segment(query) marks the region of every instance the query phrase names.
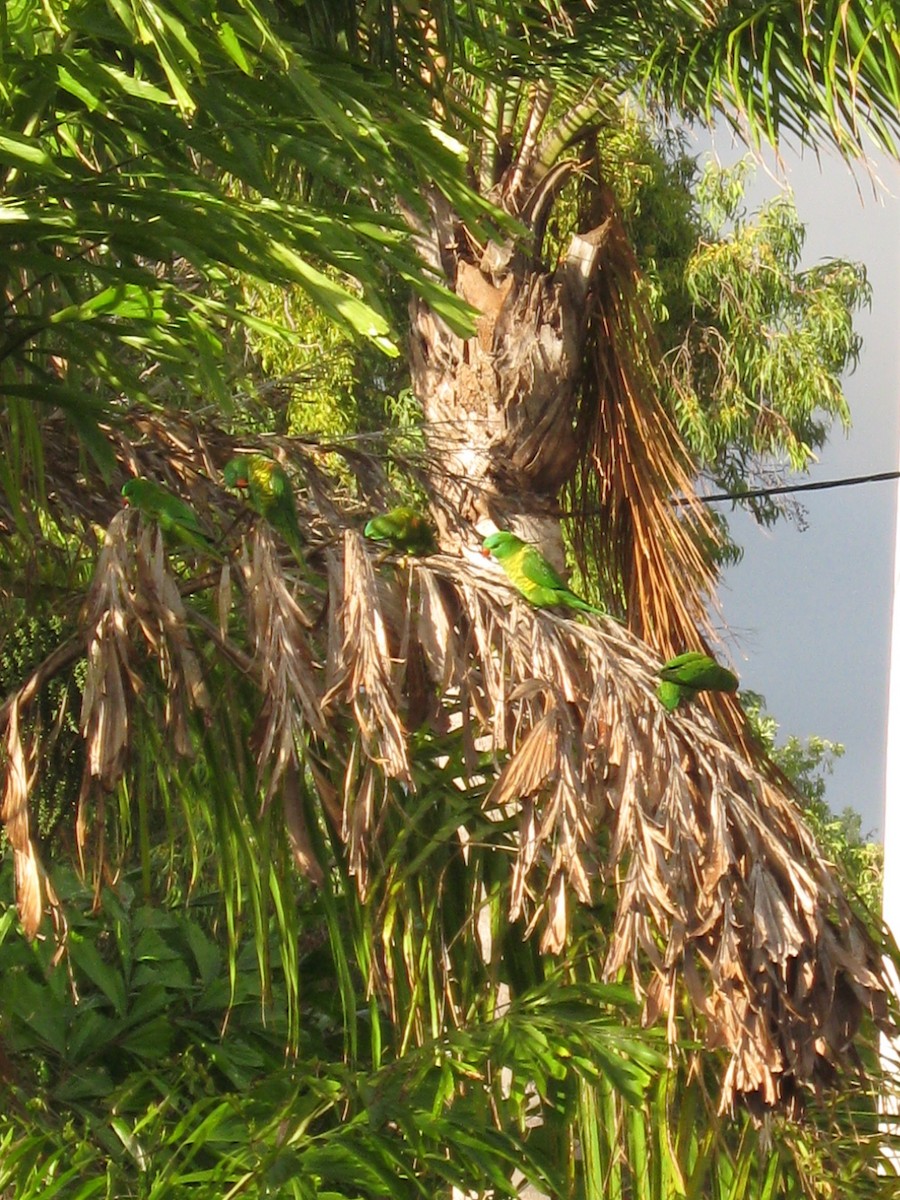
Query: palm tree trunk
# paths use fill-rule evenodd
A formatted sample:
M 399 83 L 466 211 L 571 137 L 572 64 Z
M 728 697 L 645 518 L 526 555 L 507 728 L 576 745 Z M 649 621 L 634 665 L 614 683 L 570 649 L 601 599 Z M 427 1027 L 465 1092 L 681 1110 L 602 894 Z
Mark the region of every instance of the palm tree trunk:
M 583 370 L 588 326 L 588 294 L 600 264 L 609 224 L 573 238 L 564 261 L 551 272 L 511 246 L 491 242 L 478 258 L 448 211 L 436 208 L 429 253 L 433 262 L 441 267 L 459 295 L 478 311 L 475 336 L 466 338 L 456 333 L 420 299 L 413 302 L 410 356 L 413 385 L 423 406 L 431 463 L 431 477 L 442 541 L 448 549 L 458 549 L 464 537 L 463 528 L 490 521 L 539 543 L 546 554 L 563 565 L 557 495 L 574 476 L 581 453 L 577 428 L 577 390 Z

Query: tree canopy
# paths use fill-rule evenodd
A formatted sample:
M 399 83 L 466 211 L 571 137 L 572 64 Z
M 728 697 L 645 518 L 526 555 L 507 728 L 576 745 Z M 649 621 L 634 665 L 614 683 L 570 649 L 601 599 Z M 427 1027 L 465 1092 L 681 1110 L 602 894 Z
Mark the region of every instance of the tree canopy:
M 16 899 L 0 925 L 0 1068 L 14 1093 L 0 1179 L 19 1194 L 262 1195 L 425 1195 L 453 1185 L 515 1195 L 520 1177 L 566 1195 L 873 1195 L 897 1185 L 878 1165 L 876 1032 L 897 1026 L 880 929 L 846 893 L 735 700 L 717 695 L 668 714 L 657 699 L 658 669 L 674 652 L 706 645 L 719 534 L 693 496 L 698 470 L 738 480 L 754 457 L 782 447 L 797 466 L 843 404 L 835 377 L 856 352 L 849 313 L 866 293 L 857 270 L 798 273 L 799 226 L 787 205 L 719 231 L 676 181 L 684 164 L 653 132 L 668 120 L 725 116 L 755 140 L 829 139 L 851 158 L 871 141 L 895 153 L 900 110 L 896 15 L 890 3 L 634 3 L 448 4 L 17 0 L 2 15 L 3 353 L 0 357 L 4 788 L 2 804 Z M 409 383 L 424 416 L 374 438 L 363 420 L 314 437 L 266 373 L 323 366 L 290 356 L 298 332 L 320 347 L 322 321 L 405 368 L 382 391 Z M 615 615 L 577 619 L 529 607 L 476 554 L 487 521 L 527 536 L 561 569 L 569 545 L 591 595 Z M 440 548 L 433 556 L 387 554 L 362 536 L 372 514 L 413 497 L 427 504 Z M 250 484 L 224 468 L 242 454 L 281 469 L 294 495 L 301 554 Z M 339 368 L 341 389 L 379 389 L 379 368 L 355 358 Z M 150 479 L 170 500 L 121 508 L 122 485 Z M 778 1138 L 760 1142 L 753 1121 L 774 1123 Z

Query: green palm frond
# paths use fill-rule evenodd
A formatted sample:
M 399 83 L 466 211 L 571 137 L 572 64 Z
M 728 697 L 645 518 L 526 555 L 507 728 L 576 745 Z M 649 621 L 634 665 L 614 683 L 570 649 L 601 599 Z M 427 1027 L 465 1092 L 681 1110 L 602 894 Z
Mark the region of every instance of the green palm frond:
M 860 156 L 876 145 L 896 156 L 900 124 L 900 24 L 895 6 L 882 0 L 815 0 L 811 3 L 783 0 L 749 7 L 730 3 L 701 6 L 682 0 L 666 0 L 649 8 L 654 29 L 641 31 L 652 38 L 653 49 L 642 68 L 648 92 L 687 114 L 696 113 L 709 122 L 721 115 L 754 143 L 766 138 L 776 146 L 787 133 L 810 145 L 828 139 L 846 156 Z
M 408 1049 L 378 1048 L 374 1030 L 350 1066 L 340 1060 L 341 1013 L 333 991 L 335 963 L 320 936 L 322 912 L 314 901 L 303 906 L 308 925 L 297 960 L 279 964 L 274 956 L 265 986 L 252 968 L 253 941 L 242 943 L 235 982 L 214 930 L 219 908 L 210 896 L 188 906 L 146 907 L 129 875 L 103 891 L 93 913 L 85 912 L 90 897 L 63 871 L 58 882 L 72 917 L 68 973 L 51 969 L 52 944 L 23 942 L 15 936 L 11 909 L 0 915 L 0 1023 L 4 1051 L 0 1064 L 8 1090 L 0 1189 L 15 1187 L 17 1197 L 96 1194 L 193 1195 L 209 1199 L 230 1189 L 241 1195 L 321 1195 L 421 1195 L 442 1186 L 488 1186 L 513 1196 L 515 1169 L 545 1190 L 553 1185 L 552 1159 L 523 1118 L 542 1110 L 561 1121 L 563 1096 L 602 1081 L 626 1108 L 640 1105 L 665 1063 L 659 1036 L 623 1026 L 620 1013 L 635 1004 L 619 989 L 552 978 L 518 996 L 505 1012 L 473 1017 Z M 306 1015 L 294 1054 L 284 1057 L 286 988 L 292 976 L 299 980 Z M 353 886 L 333 899 L 346 918 L 359 901 Z M 373 1021 L 386 1024 L 386 1015 L 374 1007 Z
M 2 25 L 4 86 L 0 109 L 0 176 L 3 186 L 0 388 L 19 441 L 11 449 L 40 473 L 35 409 L 64 411 L 106 471 L 113 465 L 97 422 L 113 415 L 122 396 L 160 403 L 191 395 L 230 404 L 232 378 L 241 371 L 241 328 L 260 327 L 284 339 L 290 332 L 254 318 L 242 296 L 242 285 L 253 281 L 303 290 L 329 319 L 393 355 L 398 348 L 379 293 L 386 264 L 439 304 L 449 319 L 470 327 L 470 316 L 421 265 L 394 203 L 422 211 L 421 184 L 426 177 L 477 225 L 490 209 L 463 181 L 459 151 L 439 132 L 426 95 L 397 97 L 387 78 L 345 56 L 322 63 L 298 29 L 241 1 L 228 18 L 214 5 L 155 4 L 147 11 L 89 1 L 81 6 L 19 4 Z

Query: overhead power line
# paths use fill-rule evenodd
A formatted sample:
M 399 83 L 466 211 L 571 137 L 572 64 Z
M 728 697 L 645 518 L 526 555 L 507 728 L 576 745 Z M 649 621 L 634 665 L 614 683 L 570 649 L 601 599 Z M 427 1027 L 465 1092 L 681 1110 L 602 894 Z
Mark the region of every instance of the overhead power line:
M 782 485 L 743 491 L 735 493 L 719 493 L 707 495 L 700 495 L 695 498 L 704 503 L 710 503 L 722 501 L 736 501 L 803 492 L 849 487 L 861 484 L 894 480 L 900 479 L 900 471 L 894 470 L 868 475 L 790 485 Z

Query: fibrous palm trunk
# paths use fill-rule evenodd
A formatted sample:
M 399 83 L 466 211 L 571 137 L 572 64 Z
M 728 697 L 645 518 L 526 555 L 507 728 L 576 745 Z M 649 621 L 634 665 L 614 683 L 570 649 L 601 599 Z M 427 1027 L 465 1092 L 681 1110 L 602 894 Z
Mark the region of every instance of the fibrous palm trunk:
M 449 277 L 459 295 L 479 311 L 476 336 L 465 338 L 454 332 L 422 302 L 412 304 L 411 366 L 414 386 L 424 408 L 426 434 L 431 452 L 434 490 L 441 502 L 438 515 L 446 541 L 458 540 L 463 523 L 474 526 L 487 519 L 539 542 L 547 555 L 561 562 L 558 495 L 574 475 L 580 458 L 578 431 L 578 387 L 583 374 L 589 326 L 588 295 L 610 231 L 609 222 L 586 235 L 573 237 L 567 256 L 555 270 L 547 270 L 519 250 L 493 243 L 475 254 L 448 211 L 435 206 L 431 258 Z

